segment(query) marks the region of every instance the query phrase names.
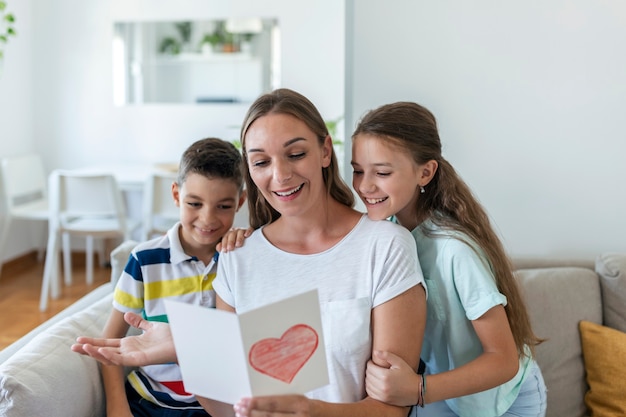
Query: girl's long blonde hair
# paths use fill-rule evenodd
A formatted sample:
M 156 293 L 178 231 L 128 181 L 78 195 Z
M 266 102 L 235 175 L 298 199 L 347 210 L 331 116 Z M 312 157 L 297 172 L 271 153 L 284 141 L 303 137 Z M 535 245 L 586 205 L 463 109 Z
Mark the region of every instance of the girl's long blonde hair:
M 359 123 L 353 135 L 368 134 L 380 137 L 403 152 L 408 152 L 419 166 L 431 160 L 438 162 L 438 167 L 432 179 L 419 196 L 415 209 L 419 219 L 429 218 L 437 225 L 446 229 L 460 231 L 469 237 L 484 253 L 495 278 L 498 289 L 507 298 L 506 313 L 519 354 L 526 355 L 526 345 L 534 356 L 534 347 L 543 341 L 533 333 L 525 304 L 514 276 L 512 264 L 500 240 L 492 226 L 487 213 L 470 189 L 457 173 L 450 163 L 442 157 L 440 140 L 435 117 L 429 110 L 415 103 L 409 102 L 398 102 L 382 106 L 366 114 Z M 474 243 L 466 242 L 475 250 Z M 427 235 L 433 231 L 423 230 Z

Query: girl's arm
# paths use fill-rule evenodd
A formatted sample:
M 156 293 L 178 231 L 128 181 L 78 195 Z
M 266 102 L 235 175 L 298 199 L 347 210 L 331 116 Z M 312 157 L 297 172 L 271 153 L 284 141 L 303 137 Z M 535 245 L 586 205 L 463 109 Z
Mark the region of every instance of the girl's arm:
M 480 392 L 500 385 L 512 379 L 518 371 L 519 357 L 503 306 L 499 305 L 492 308 L 472 323 L 483 347 L 483 353 L 471 362 L 452 370 L 427 376 L 425 402 L 430 403 Z M 373 360 L 368 365 L 366 375 L 366 388 L 369 396 L 398 405 L 416 404 L 418 389 L 421 377 L 415 373 L 415 368 L 391 353 L 385 352 L 375 352 Z M 376 360 L 380 363 L 387 363 L 386 368 L 375 364 Z
M 411 366 L 417 367 L 425 325 L 426 309 L 426 302 L 425 291 L 421 285 L 417 285 L 389 301 L 373 309 L 372 316 L 373 348 L 377 350 L 386 350 L 394 352 Z M 286 395 L 282 396 L 267 396 L 241 399 L 234 407 L 238 417 L 250 417 L 254 415 L 262 415 L 266 417 L 278 417 L 287 414 L 296 414 L 303 417 L 309 416 L 314 417 L 370 417 L 388 416 L 406 417 L 409 409 L 384 403 L 369 397 L 354 403 L 330 403 L 317 400 L 312 400 L 302 395 Z
M 481 342 L 484 352 L 474 360 L 456 369 L 428 377 L 428 386 L 425 398 L 426 402 L 434 402 L 449 398 L 458 397 L 486 390 L 500 385 L 512 379 L 518 371 L 519 365 L 519 358 L 517 350 L 504 308 L 501 304 L 489 310 L 479 318 L 473 321 L 472 324 Z

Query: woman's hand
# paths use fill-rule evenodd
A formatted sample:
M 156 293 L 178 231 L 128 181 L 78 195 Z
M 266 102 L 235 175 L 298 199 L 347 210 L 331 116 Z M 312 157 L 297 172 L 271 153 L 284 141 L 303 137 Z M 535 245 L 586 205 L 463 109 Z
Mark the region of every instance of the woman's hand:
M 261 416 L 265 417 L 291 415 L 299 417 L 305 417 L 313 415 L 311 408 L 313 402 L 303 395 L 283 395 L 281 396 L 265 396 L 249 398 L 243 398 L 237 403 L 233 407 L 236 417 L 250 417 Z
M 216 249 L 218 252 L 225 253 L 234 250 L 235 248 L 243 246 L 244 240 L 251 235 L 254 230 L 253 228 L 243 229 L 245 228 L 232 228 L 222 237 L 221 241 L 217 244 Z
M 372 398 L 380 401 L 399 406 L 407 406 L 416 405 L 418 398 L 418 390 L 421 377 L 400 357 L 390 352 L 382 351 L 374 351 L 372 354 L 372 360 L 368 361 L 366 372 L 366 393 Z
M 145 321 L 141 316 L 134 313 L 125 313 L 124 318 L 129 325 L 143 330 L 142 335 L 108 339 L 104 338 L 78 337 L 77 343 L 71 346 L 71 351 L 90 356 L 106 365 L 139 366 L 176 362 L 176 353 L 169 325 L 165 323 Z

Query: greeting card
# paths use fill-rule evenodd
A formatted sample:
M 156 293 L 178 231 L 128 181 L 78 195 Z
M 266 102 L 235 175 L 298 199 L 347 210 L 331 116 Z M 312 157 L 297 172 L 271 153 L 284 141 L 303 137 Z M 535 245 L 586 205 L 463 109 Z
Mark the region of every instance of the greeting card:
M 186 392 L 232 404 L 243 397 L 284 394 L 302 394 L 329 383 L 317 289 L 239 314 L 167 300 L 166 308 Z

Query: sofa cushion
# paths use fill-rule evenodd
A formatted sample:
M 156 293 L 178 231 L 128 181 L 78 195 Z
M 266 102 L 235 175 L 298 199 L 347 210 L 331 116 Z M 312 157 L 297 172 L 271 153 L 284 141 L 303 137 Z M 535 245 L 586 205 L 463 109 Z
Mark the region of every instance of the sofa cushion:
M 622 415 L 626 415 L 626 398 L 624 394 L 626 390 L 626 381 L 623 377 L 626 373 L 626 333 L 604 326 L 582 320 L 580 326 L 581 338 L 588 384 L 590 388 L 585 397 L 585 401 L 594 417 L 600 417 Z
M 626 254 L 609 253 L 597 256 L 595 270 L 600 277 L 603 301 L 604 324 L 609 327 L 626 332 Z
M 584 396 L 588 389 L 585 379 L 585 372 L 578 326 L 581 319 L 601 324 L 602 316 L 601 290 L 598 276 L 592 269 L 575 267 L 524 269 L 515 272 L 522 289 L 533 328 L 538 336 L 547 340 L 536 348 L 536 359 L 542 371 L 548 391 L 548 416 L 560 416 L 577 417 L 586 415 Z
M 98 336 L 110 314 L 112 295 L 110 291 L 105 296 L 91 306 L 68 317 L 55 324 L 36 336 L 0 366 L 0 415 L 8 417 L 57 416 L 104 416 L 104 397 L 98 364 L 94 359 L 72 352 L 70 347 L 78 335 Z

